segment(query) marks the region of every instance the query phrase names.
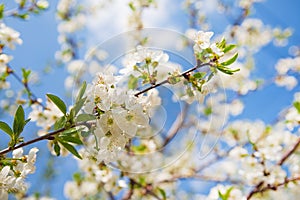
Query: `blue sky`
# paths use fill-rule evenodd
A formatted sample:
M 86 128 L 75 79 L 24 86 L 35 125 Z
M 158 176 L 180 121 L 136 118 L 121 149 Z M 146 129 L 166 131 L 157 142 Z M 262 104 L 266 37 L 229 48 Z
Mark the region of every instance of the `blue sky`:
M 54 12 L 56 5 L 55 1 L 50 1 L 50 9 L 38 16 L 31 16 L 30 21 L 23 21 L 10 18 L 5 21 L 5 23 L 19 31 L 23 40 L 23 44 L 10 53 L 15 57 L 11 64 L 17 71 L 20 67 L 30 68 L 39 72 L 42 84 L 32 88 L 36 95 L 44 98 L 44 93 L 53 93 L 58 95 L 67 100 L 64 89 L 64 78 L 67 73 L 65 69 L 56 67 L 48 74 L 43 74 L 42 69 L 48 64 L 54 64 L 54 54 L 59 48 L 57 41 L 57 24 Z M 273 85 L 268 86 L 247 96 L 242 98 L 246 104 L 246 108 L 240 117 L 254 119 L 260 118 L 267 122 L 273 121 L 278 112 L 292 101 L 293 92 L 299 91 L 299 86 L 292 91 L 288 91 L 282 88 L 278 88 Z M 290 39 L 289 45 L 291 44 L 300 45 L 300 26 L 299 15 L 300 1 L 296 0 L 270 0 L 255 6 L 256 10 L 254 15 L 260 18 L 267 24 L 283 28 L 290 27 L 294 30 L 294 34 Z M 257 66 L 262 66 L 255 71 L 255 76 L 260 77 L 269 77 L 275 75 L 275 71 L 273 67 L 279 57 L 288 57 L 288 48 L 274 48 L 271 44 L 262 49 L 262 52 L 257 55 Z M 71 179 L 72 174 L 76 168 L 76 163 L 73 159 L 63 158 L 60 157 L 54 162 L 58 173 L 53 183 L 51 183 L 52 191 L 53 196 L 63 200 L 63 184 L 66 179 Z M 187 18 L 183 12 L 177 12 L 179 0 L 175 0 L 176 3 L 170 5 L 171 14 L 166 16 L 162 15 L 164 11 L 162 10 L 156 19 L 148 20 L 148 25 L 152 27 L 158 27 L 167 25 L 168 28 L 183 31 L 186 26 Z M 32 187 L 30 191 L 40 191 L 44 184 L 41 173 L 45 168 L 45 159 L 39 159 L 47 153 L 46 141 L 37 144 L 40 148 L 37 171 L 35 175 L 30 176 L 28 180 L 32 183 Z M 100 25 L 96 23 L 89 23 L 90 32 L 86 33 L 86 42 L 91 43 L 95 40 L 100 42 L 108 39 L 110 35 L 115 35 L 123 31 L 122 28 L 111 28 L 105 33 L 99 33 L 99 28 L 107 26 L 107 23 Z M 214 13 L 209 13 L 215 19 L 212 31 L 219 33 L 224 29 L 224 24 L 227 20 Z M 34 137 L 35 128 L 31 126 L 25 132 L 32 134 L 25 137 L 30 138 Z M 155 22 L 160 15 L 166 17 L 157 24 Z M 118 23 L 119 18 L 114 18 L 112 22 Z M 165 10 L 168 4 L 164 2 Z M 19 87 L 17 82 L 13 87 Z M 4 0 L 5 4 L 10 1 Z

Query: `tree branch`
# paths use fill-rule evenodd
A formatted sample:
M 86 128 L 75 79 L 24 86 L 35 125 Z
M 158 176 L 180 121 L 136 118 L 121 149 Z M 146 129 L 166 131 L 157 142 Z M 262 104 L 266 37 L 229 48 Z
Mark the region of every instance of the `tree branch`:
M 263 186 L 264 182 L 265 181 L 261 181 L 260 183 L 256 185 L 252 191 L 248 194 L 247 199 L 249 200 L 254 194 L 268 190 L 274 188 L 276 188 L 281 185 L 286 184 L 284 183 L 275 186 L 273 185 L 269 185 L 263 188 L 260 188 Z M 294 153 L 299 146 L 300 144 L 300 136 L 297 141 L 291 150 L 286 153 L 280 160 L 277 164 L 277 165 L 282 166 L 287 159 Z M 299 180 L 300 178 L 299 176 L 297 180 Z M 288 178 L 287 180 L 289 180 Z
M 23 82 L 22 78 L 19 77 L 15 72 L 10 65 L 7 65 L 7 73 L 12 75 L 20 84 L 22 84 L 28 95 L 28 96 L 30 103 L 36 103 L 42 106 L 44 110 L 45 108 L 46 110 L 46 106 L 45 106 L 40 102 L 36 99 L 38 99 L 36 95 L 33 93 L 28 84 L 28 83 Z
M 22 147 L 35 143 L 42 140 L 48 139 L 55 135 L 64 131 L 68 129 L 65 128 L 61 128 L 61 129 L 51 132 L 50 132 L 47 134 L 39 137 L 20 144 L 13 147 L 9 147 L 0 151 L 0 155 L 3 155 L 7 153 Z M 71 128 L 74 127 L 76 126 L 72 126 Z
M 247 197 L 247 200 L 250 200 L 253 195 L 257 193 L 261 193 L 269 190 L 276 190 L 279 188 L 277 187 L 283 186 L 289 183 L 290 182 L 300 181 L 300 177 L 296 177 L 287 179 L 283 182 L 278 184 L 268 185 L 264 187 L 261 187 L 263 183 L 263 181 L 258 184 L 255 189 L 250 192 Z
M 284 162 L 296 151 L 300 144 L 300 136 L 297 141 L 291 150 L 286 153 L 278 163 L 278 165 L 283 165 Z
M 164 80 L 156 84 L 150 86 L 146 88 L 135 94 L 136 98 L 137 97 L 142 94 L 145 93 L 150 90 L 156 88 L 169 82 L 167 78 L 166 80 Z M 187 75 L 191 72 L 196 70 L 202 67 L 209 65 L 211 65 L 211 63 L 202 63 L 204 64 L 199 64 L 195 66 L 194 67 L 187 70 L 176 76 L 177 77 L 183 77 Z
M 141 184 L 137 182 L 133 179 L 130 179 L 130 182 L 131 180 L 133 184 L 138 186 L 139 187 L 144 189 L 146 193 L 147 194 L 153 197 L 158 200 L 162 200 L 158 195 L 153 192 L 152 185 L 150 184 L 146 184 L 148 185 L 144 186 Z

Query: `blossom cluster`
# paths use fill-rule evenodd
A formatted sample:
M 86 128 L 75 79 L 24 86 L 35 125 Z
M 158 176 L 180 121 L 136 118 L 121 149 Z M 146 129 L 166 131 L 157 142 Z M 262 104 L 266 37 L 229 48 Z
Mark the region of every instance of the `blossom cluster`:
M 25 180 L 28 175 L 34 173 L 35 171 L 36 154 L 39 150 L 37 148 L 33 148 L 30 150 L 28 155 L 23 155 L 23 150 L 21 147 L 20 149 L 14 150 L 12 154 L 14 156 L 10 159 L 0 159 L 1 166 L 0 170 L 0 198 L 4 200 L 9 198 L 8 197 L 9 192 L 10 193 L 15 193 L 17 197 L 18 195 L 21 197 L 26 193 L 28 185 L 26 184 Z M 3 168 L 2 166 L 5 162 L 6 163 Z
M 140 131 L 148 126 L 151 115 L 151 110 L 160 104 L 160 100 L 156 93 L 152 91 L 145 96 L 136 97 L 133 91 L 127 91 L 118 85 L 118 77 L 111 74 L 107 74 L 99 73 L 96 77 L 92 85 L 88 85 L 87 94 L 89 94 L 87 101 L 83 108 L 86 113 L 94 113 L 97 117 L 97 125 L 95 128 L 94 132 L 96 139 L 96 146 L 92 145 L 87 148 L 94 154 L 96 154 L 95 157 L 100 164 L 102 161 L 109 162 L 115 161 L 118 156 L 118 152 L 124 149 L 129 140 L 137 135 Z

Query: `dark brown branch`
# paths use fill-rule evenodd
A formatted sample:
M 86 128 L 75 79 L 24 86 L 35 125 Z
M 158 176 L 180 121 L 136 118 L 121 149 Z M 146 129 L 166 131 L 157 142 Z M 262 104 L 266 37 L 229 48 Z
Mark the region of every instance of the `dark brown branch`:
M 150 184 L 146 184 L 148 185 L 144 186 L 141 184 L 137 182 L 133 179 L 130 179 L 131 182 L 135 185 L 136 185 L 141 188 L 145 190 L 145 193 L 153 197 L 158 200 L 162 200 L 158 195 L 153 192 L 152 185 Z
M 166 80 L 164 80 L 156 84 L 150 86 L 146 88 L 135 94 L 136 97 L 138 97 L 138 96 L 151 90 L 152 89 L 156 88 L 169 82 L 167 78 Z M 209 65 L 212 65 L 209 63 L 202 63 L 204 64 L 197 65 L 192 68 L 189 69 L 183 72 L 177 76 L 175 77 L 181 77 L 185 76 L 191 72 L 196 70 L 202 67 Z
M 64 131 L 68 129 L 65 128 L 61 128 L 61 129 L 51 132 L 50 132 L 47 134 L 39 137 L 20 144 L 13 147 L 9 147 L 0 151 L 0 155 L 3 155 L 16 149 L 32 144 L 37 142 L 40 141 L 48 139 L 55 135 Z M 76 127 L 75 126 L 75 125 L 71 127 L 70 128 Z
M 45 108 L 46 110 L 46 106 L 45 106 L 40 102 L 36 99 L 38 99 L 36 95 L 33 93 L 28 84 L 28 83 L 23 81 L 15 72 L 12 68 L 11 66 L 7 65 L 7 73 L 12 75 L 20 84 L 22 84 L 28 95 L 28 96 L 30 103 L 36 103 L 42 106 L 44 110 Z
M 122 199 L 123 200 L 130 200 L 134 192 L 134 184 L 133 179 L 130 179 L 130 189 L 129 190 Z
M 62 129 L 57 130 L 49 133 L 45 135 L 31 140 L 27 142 L 24 142 L 20 144 L 13 147 L 9 147 L 0 151 L 0 155 L 2 155 L 12 151 L 19 148 L 32 144 L 39 141 L 51 138 L 52 136 L 62 132 L 63 131 L 67 130 L 66 128 L 62 128 Z M 24 84 L 21 78 L 16 74 L 15 74 L 13 70 L 8 66 L 9 73 L 11 73 L 16 79 L 19 82 L 23 85 L 27 91 L 31 96 L 32 97 L 36 98 L 36 97 L 31 91 L 27 84 Z M 168 80 L 165 80 L 157 84 L 151 86 L 135 94 L 136 97 L 150 90 L 166 83 L 168 83 Z M 178 77 L 186 75 L 191 72 L 196 70 L 201 67 L 208 65 L 210 65 L 210 63 L 203 63 L 205 64 L 198 65 L 188 70 L 187 70 L 179 75 L 178 76 Z M 77 124 L 70 127 L 70 128 L 82 125 L 84 124 Z
M 250 192 L 247 197 L 247 200 L 250 200 L 252 196 L 258 193 L 260 193 L 270 190 L 276 190 L 279 188 L 277 187 L 283 186 L 289 183 L 290 182 L 300 181 L 300 177 L 296 177 L 287 179 L 283 182 L 278 184 L 268 185 L 264 187 L 260 187 L 263 185 L 263 181 L 258 184 L 255 188 L 255 189 Z
M 297 141 L 291 150 L 286 153 L 278 163 L 278 165 L 283 165 L 284 162 L 296 151 L 300 144 L 300 136 Z
M 271 189 L 275 187 L 277 188 L 277 187 L 281 185 L 277 185 L 275 186 L 273 185 L 269 186 L 269 185 L 263 188 L 261 188 L 264 183 L 264 181 L 261 181 L 260 183 L 256 185 L 252 191 L 248 194 L 247 199 L 250 199 L 254 194 L 265 191 Z M 280 161 L 276 164 L 280 166 L 284 164 L 284 163 L 296 150 L 299 147 L 300 143 L 300 136 L 297 141 L 291 150 L 286 153 L 280 160 Z M 299 176 L 297 180 L 299 180 L 300 178 Z M 288 178 L 287 180 L 289 180 Z M 284 182 L 283 184 L 285 184 Z

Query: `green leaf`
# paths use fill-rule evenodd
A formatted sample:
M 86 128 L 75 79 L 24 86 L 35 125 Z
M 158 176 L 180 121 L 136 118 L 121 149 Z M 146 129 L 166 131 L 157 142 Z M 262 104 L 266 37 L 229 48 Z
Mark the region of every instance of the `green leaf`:
M 210 107 L 206 107 L 204 110 L 204 115 L 209 116 L 211 113 L 212 115 L 212 107 L 208 106 Z
M 56 141 L 54 144 L 54 151 L 58 157 L 59 155 L 60 157 L 60 149 L 61 149 L 58 143 Z
M 94 120 L 96 119 L 96 116 L 89 114 L 81 114 L 77 116 L 76 121 L 77 122 L 84 122 Z
M 224 73 L 231 75 L 235 72 L 239 71 L 241 69 L 231 69 L 220 65 L 216 67 L 218 68 L 217 69 L 223 72 Z
M 157 188 L 162 196 L 162 199 L 165 200 L 167 199 L 166 193 L 163 189 L 159 188 Z
M 29 14 L 27 13 L 20 14 L 16 13 L 18 14 L 14 14 L 14 16 L 19 18 L 23 20 L 25 20 L 29 19 Z
M 73 180 L 78 183 L 82 181 L 83 179 L 82 175 L 80 174 L 82 173 L 77 172 L 73 174 Z
M 0 129 L 6 133 L 12 138 L 13 136 L 13 132 L 9 125 L 7 123 L 0 121 Z
M 300 115 L 300 102 L 296 101 L 298 102 L 294 102 L 293 104 L 294 106 L 297 110 Z
M 55 95 L 51 94 L 47 94 L 47 97 L 61 110 L 63 114 L 66 114 L 67 109 L 65 104 L 60 98 Z
M 206 73 L 207 72 L 197 72 L 193 74 L 193 77 L 196 79 L 201 79 L 205 77 Z
M 233 44 L 230 44 L 226 46 L 223 51 L 225 53 L 229 52 L 235 48 L 237 46 Z
M 225 47 L 226 43 L 226 39 L 225 38 L 221 38 L 223 39 L 218 43 L 217 42 L 217 47 L 220 47 L 218 48 L 223 49 Z
M 81 131 L 81 136 L 84 137 L 88 137 L 90 134 L 90 132 L 88 131 Z
M 24 68 L 22 68 L 22 72 L 23 80 L 26 84 L 27 83 L 30 75 L 31 74 L 31 70 L 27 70 Z
M 5 6 L 3 2 L 1 5 L 0 3 L 0 21 L 4 16 L 4 10 Z
M 65 116 L 63 116 L 57 120 L 54 125 L 54 130 L 56 130 L 60 129 L 64 127 L 67 120 Z
M 85 98 L 81 99 L 76 102 L 74 106 L 71 110 L 70 115 L 71 113 L 72 117 L 75 117 L 81 109 L 83 106 L 87 98 L 86 96 Z
M 71 135 L 82 130 L 84 128 L 72 127 L 74 128 L 70 128 L 62 132 L 62 135 Z
M 130 1 L 129 6 L 132 11 L 135 11 L 136 9 L 132 2 L 131 3 Z
M 70 136 L 62 135 L 60 137 L 59 135 L 59 140 L 63 142 L 72 143 L 76 144 L 81 145 L 83 144 L 81 140 L 79 138 Z
M 223 194 L 219 191 L 218 190 L 219 197 L 223 200 L 228 200 L 228 199 L 230 195 L 230 193 L 233 189 L 233 187 L 231 187 L 225 192 L 227 193 Z
M 83 96 L 86 90 L 87 85 L 85 80 L 82 84 L 81 88 L 80 89 L 76 98 L 76 102 L 77 102 L 82 99 Z
M 23 107 L 20 104 L 17 109 L 14 117 L 13 128 L 14 135 L 18 137 L 15 138 L 19 137 L 19 136 L 22 132 L 24 128 L 24 127 L 28 121 L 27 119 L 25 122 L 25 115 Z
M 238 57 L 238 53 L 235 53 L 233 57 L 232 57 L 226 61 L 221 63 L 222 66 L 226 66 L 230 65 L 235 62 Z
M 79 154 L 75 147 L 67 143 L 63 142 L 60 141 L 61 144 L 71 153 L 75 156 L 80 159 L 82 159 L 82 158 Z

